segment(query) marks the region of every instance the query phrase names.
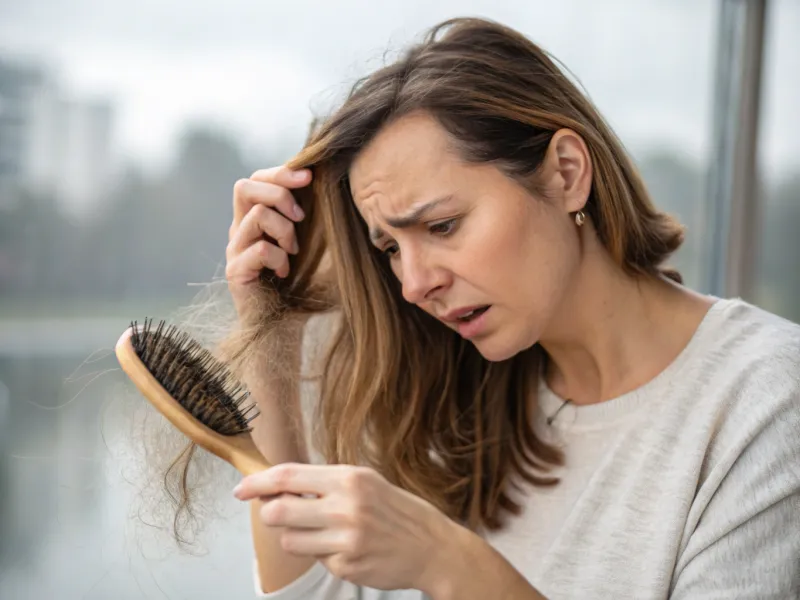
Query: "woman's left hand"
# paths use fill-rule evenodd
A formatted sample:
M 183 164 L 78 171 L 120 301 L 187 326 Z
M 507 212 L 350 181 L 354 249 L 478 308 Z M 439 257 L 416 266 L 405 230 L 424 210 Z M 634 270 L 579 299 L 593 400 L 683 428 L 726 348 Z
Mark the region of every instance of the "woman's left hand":
M 281 535 L 281 545 L 288 553 L 317 557 L 333 575 L 356 584 L 378 589 L 416 589 L 428 593 L 436 584 L 434 578 L 443 574 L 436 558 L 448 554 L 444 547 L 450 547 L 463 529 L 428 502 L 390 483 L 373 469 L 346 465 L 314 465 L 286 463 L 246 477 L 233 492 L 239 500 L 267 499 L 259 515 L 266 526 L 285 528 Z

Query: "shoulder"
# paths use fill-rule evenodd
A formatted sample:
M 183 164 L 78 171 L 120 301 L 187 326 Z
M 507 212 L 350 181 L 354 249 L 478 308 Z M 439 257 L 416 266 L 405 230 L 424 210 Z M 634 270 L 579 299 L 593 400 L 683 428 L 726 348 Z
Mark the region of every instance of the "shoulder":
M 694 498 L 686 519 L 686 530 L 676 568 L 671 597 L 688 598 L 713 590 L 732 597 L 746 585 L 766 591 L 768 584 L 776 597 L 788 597 L 797 589 L 796 560 L 800 545 L 795 526 L 800 516 L 800 337 L 800 326 L 740 300 L 719 303 L 707 324 L 702 350 L 691 365 L 695 396 L 691 400 L 684 430 L 693 430 L 703 449 L 696 456 L 699 468 L 697 481 L 693 483 Z M 767 570 L 773 575 L 768 583 L 762 577 Z M 680 447 L 684 455 L 691 454 L 691 448 Z
M 730 464 L 738 456 L 755 450 L 793 454 L 800 452 L 800 366 L 800 326 L 740 299 L 721 299 L 709 310 L 686 351 L 686 359 L 678 374 L 667 385 L 670 392 L 660 405 L 664 417 L 660 426 L 675 432 L 686 444 L 693 443 L 705 456 L 705 470 Z M 767 440 L 763 443 L 754 444 L 755 440 Z
M 714 314 L 710 315 L 712 322 L 710 329 L 715 333 L 714 337 L 732 350 L 737 348 L 747 355 L 762 356 L 766 354 L 771 356 L 788 354 L 798 362 L 800 359 L 795 353 L 800 349 L 800 325 L 740 299 L 719 300 L 712 310 Z
M 740 396 L 750 394 L 770 396 L 800 394 L 800 325 L 741 300 L 719 300 L 704 322 L 696 354 L 695 374 L 735 392 Z
M 738 462 L 759 471 L 763 468 L 794 470 L 800 455 L 800 326 L 741 300 L 721 300 L 702 326 L 701 338 L 688 371 L 688 388 L 684 397 L 690 406 L 683 424 L 708 440 L 703 470 L 707 476 L 714 470 L 728 471 Z

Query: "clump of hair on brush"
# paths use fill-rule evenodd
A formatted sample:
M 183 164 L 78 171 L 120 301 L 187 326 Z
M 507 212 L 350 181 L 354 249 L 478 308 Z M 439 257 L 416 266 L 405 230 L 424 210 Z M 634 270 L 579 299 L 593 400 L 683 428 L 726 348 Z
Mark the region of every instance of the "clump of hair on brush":
M 229 463 L 244 475 L 270 467 L 257 449 L 250 434 L 250 424 L 259 413 L 247 390 L 226 365 L 189 334 L 162 320 L 157 323 L 146 318 L 143 324 L 133 321 L 117 342 L 115 352 L 122 368 L 141 393 L 174 427 L 190 440 L 188 444 L 171 463 L 164 474 L 164 487 L 175 511 L 172 526 L 176 541 L 186 543 L 179 531 L 184 522 L 195 519 L 190 504 L 189 465 L 199 446 Z

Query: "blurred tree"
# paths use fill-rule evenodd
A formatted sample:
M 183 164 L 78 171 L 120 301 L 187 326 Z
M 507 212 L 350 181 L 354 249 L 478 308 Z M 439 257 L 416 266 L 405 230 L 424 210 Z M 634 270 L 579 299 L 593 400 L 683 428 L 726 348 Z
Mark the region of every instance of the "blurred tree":
M 61 264 L 54 255 L 64 251 L 74 237 L 70 225 L 61 214 L 53 198 L 29 193 L 21 189 L 18 203 L 3 211 L 0 241 L 0 254 L 5 265 L 0 282 L 0 292 L 9 298 L 23 299 L 37 293 L 51 293 L 63 288 L 65 278 L 60 273 Z
M 161 296 L 170 298 L 193 295 L 194 291 L 187 288 L 187 282 L 208 281 L 218 265 L 224 263 L 224 252 L 231 215 L 231 190 L 236 179 L 249 175 L 253 169 L 246 166 L 234 141 L 220 132 L 198 127 L 187 131 L 183 137 L 174 169 L 161 179 L 149 181 L 132 169 L 126 174 L 111 208 L 96 225 L 93 234 L 93 246 L 109 250 L 103 257 L 99 271 L 108 291 L 115 296 L 135 299 Z

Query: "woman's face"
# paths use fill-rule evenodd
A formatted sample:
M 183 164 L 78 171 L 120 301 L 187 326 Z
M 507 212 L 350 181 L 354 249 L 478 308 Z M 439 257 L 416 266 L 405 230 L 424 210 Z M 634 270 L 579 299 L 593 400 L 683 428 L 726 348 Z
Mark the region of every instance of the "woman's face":
M 556 316 L 580 263 L 578 235 L 570 212 L 583 208 L 590 186 L 569 153 L 585 151 L 582 140 L 573 134 L 556 133 L 541 172 L 548 199 L 536 198 L 493 166 L 463 163 L 450 146 L 450 137 L 432 117 L 419 114 L 402 118 L 386 127 L 359 155 L 350 172 L 351 191 L 358 210 L 368 226 L 373 244 L 388 255 L 393 270 L 401 283 L 403 297 L 471 341 L 487 360 L 502 361 L 538 342 Z M 574 199 L 577 184 L 586 188 L 581 202 Z

